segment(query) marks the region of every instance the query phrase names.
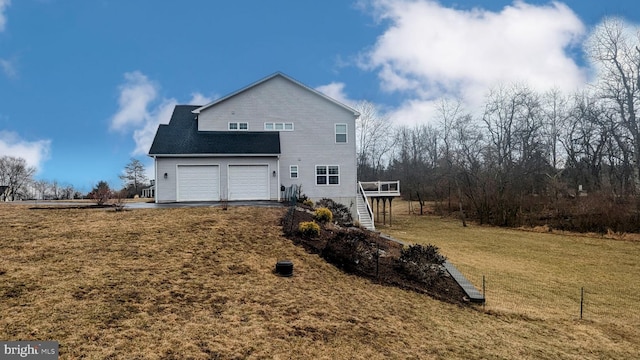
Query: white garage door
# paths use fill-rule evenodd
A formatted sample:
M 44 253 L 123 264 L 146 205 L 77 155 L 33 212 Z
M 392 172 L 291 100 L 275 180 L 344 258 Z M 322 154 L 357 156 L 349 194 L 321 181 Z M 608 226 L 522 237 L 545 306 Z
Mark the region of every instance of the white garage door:
M 229 200 L 270 200 L 269 183 L 269 174 L 267 165 L 229 165 Z
M 220 200 L 219 189 L 219 171 L 218 166 L 212 165 L 178 165 L 177 170 L 177 195 L 178 201 L 215 201 Z

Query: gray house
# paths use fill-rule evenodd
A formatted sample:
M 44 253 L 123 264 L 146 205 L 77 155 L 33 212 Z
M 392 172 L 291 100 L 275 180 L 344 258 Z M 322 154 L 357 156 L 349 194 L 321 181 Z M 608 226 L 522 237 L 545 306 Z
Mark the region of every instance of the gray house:
M 276 73 L 204 106 L 176 105 L 169 124 L 159 126 L 149 153 L 155 162 L 155 202 L 213 201 L 222 200 L 282 200 L 281 186 L 302 185 L 301 191 L 314 201 L 326 197 L 351 207 L 354 214 L 358 187 L 356 169 L 355 119 L 359 116 L 357 111 L 281 73 Z

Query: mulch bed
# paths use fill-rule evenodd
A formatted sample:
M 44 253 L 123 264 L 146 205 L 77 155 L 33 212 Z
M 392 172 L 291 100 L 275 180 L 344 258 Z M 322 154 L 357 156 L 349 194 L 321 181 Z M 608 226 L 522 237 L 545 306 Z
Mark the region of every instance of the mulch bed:
M 382 237 L 377 233 L 353 227 L 345 228 L 332 224 L 321 225 L 320 235 L 316 237 L 304 237 L 297 230 L 300 222 L 313 221 L 313 214 L 307 209 L 297 207 L 295 211 L 290 210 L 288 214 L 283 218 L 282 223 L 285 235 L 298 245 L 303 247 L 310 253 L 318 254 L 329 262 L 346 272 L 370 279 L 377 283 L 423 293 L 442 301 L 467 306 L 469 302 L 463 290 L 442 266 L 435 264 L 426 267 L 429 273 L 424 275 L 425 280 L 420 280 L 410 275 L 399 266 L 399 259 L 403 245 L 394 241 Z

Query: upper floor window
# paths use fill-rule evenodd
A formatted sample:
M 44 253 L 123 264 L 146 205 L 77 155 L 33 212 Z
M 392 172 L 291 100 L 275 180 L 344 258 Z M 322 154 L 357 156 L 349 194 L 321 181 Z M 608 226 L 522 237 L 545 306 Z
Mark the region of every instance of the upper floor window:
M 347 124 L 335 124 L 335 142 L 338 143 L 347 143 Z
M 230 122 L 228 125 L 228 129 L 231 130 L 248 130 L 248 123 L 244 122 Z
M 298 177 L 298 165 L 291 165 L 290 168 L 290 178 L 295 179 L 299 178 Z
M 280 123 L 269 122 L 265 122 L 264 125 L 264 129 L 267 131 L 292 131 L 294 130 L 294 126 L 292 122 Z

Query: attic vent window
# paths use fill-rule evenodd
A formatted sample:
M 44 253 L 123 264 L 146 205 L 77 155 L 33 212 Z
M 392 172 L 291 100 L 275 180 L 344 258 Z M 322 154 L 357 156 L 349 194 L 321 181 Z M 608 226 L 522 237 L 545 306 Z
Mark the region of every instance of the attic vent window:
M 294 124 L 291 122 L 278 123 L 270 122 L 265 122 L 264 125 L 264 130 L 267 131 L 293 131 L 294 129 Z
M 231 130 L 248 130 L 248 123 L 244 122 L 239 122 L 241 123 L 235 122 L 230 122 L 228 125 L 228 129 Z

